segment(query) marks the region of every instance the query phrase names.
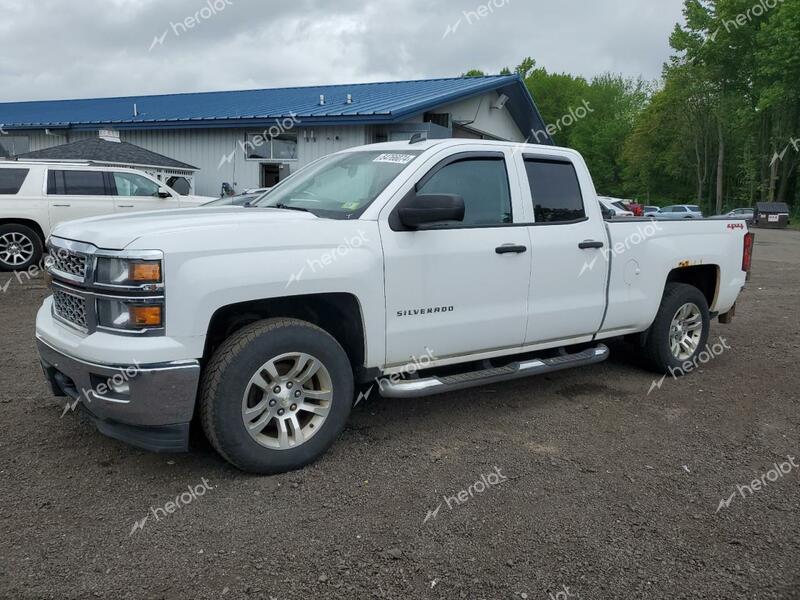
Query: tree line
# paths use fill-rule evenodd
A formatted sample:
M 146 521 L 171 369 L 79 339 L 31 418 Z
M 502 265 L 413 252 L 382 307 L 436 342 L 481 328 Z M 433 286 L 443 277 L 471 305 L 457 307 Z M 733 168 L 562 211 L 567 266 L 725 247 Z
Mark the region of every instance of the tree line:
M 656 82 L 609 73 L 590 79 L 563 73 L 551 73 L 528 57 L 514 69 L 525 81 L 557 143 L 581 151 L 592 171 L 599 194 L 635 199 L 648 204 L 695 203 L 711 214 L 764 201 L 783 201 L 800 211 L 798 176 L 800 148 L 800 0 L 684 0 L 684 24 L 676 24 L 669 41 L 673 52 Z M 562 119 L 583 105 L 585 118 Z M 470 71 L 465 75 L 480 75 L 481 71 Z

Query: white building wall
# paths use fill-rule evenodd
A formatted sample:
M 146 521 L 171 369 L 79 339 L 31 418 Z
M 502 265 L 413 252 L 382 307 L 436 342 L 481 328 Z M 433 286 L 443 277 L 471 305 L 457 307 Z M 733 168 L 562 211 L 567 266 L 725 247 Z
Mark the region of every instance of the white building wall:
M 520 130 L 507 108 L 498 109 L 491 107 L 499 101 L 499 96 L 495 91 L 491 93 L 436 108 L 435 113 L 450 113 L 452 124 L 464 123 L 464 126 L 487 135 L 505 140 L 516 142 L 523 142 L 526 137 Z

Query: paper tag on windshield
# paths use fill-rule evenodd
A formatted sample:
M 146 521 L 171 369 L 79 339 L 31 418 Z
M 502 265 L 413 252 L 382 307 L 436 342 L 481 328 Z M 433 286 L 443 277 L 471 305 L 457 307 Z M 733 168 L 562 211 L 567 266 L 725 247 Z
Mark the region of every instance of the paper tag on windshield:
M 386 153 L 378 156 L 373 162 L 380 163 L 391 163 L 396 164 L 407 165 L 416 158 L 416 155 L 400 154 L 396 154 Z

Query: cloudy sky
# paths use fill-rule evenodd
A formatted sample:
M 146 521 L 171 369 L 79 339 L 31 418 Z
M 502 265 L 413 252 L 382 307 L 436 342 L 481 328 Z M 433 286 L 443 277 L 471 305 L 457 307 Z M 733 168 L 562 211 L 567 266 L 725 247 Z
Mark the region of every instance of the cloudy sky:
M 168 0 L 0 0 L 0 36 L 4 46 L 0 69 L 0 101 L 50 99 L 255 88 L 455 76 L 474 67 L 494 74 L 506 65 L 512 68 L 529 54 L 549 70 L 591 76 L 608 71 L 656 79 L 669 55 L 668 37 L 675 23 L 681 20 L 681 0 L 489 0 L 482 5 L 476 0 Z

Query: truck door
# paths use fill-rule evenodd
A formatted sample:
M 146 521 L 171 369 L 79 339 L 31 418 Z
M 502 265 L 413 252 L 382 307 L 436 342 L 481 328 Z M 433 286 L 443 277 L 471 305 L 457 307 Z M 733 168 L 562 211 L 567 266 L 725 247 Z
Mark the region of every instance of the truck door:
M 532 244 L 532 272 L 528 306 L 529 316 L 525 343 L 530 345 L 561 341 L 577 343 L 588 341 L 600 328 L 605 310 L 606 296 L 608 241 L 602 214 L 594 195 L 592 183 L 584 164 L 576 165 L 568 158 L 521 155 L 517 159 L 527 178 L 523 193 L 532 207 L 534 221 L 529 228 Z
M 462 147 L 457 150 L 446 150 L 432 158 L 398 193 L 380 215 L 380 228 L 385 260 L 385 285 L 387 320 L 386 352 L 388 365 L 403 364 L 426 355 L 440 359 L 492 350 L 521 347 L 524 338 L 531 259 L 528 229 L 514 225 L 524 219 L 516 169 L 509 169 L 510 150 L 486 152 L 486 147 Z M 425 230 L 403 230 L 390 218 L 400 200 L 414 189 L 420 194 L 456 194 L 465 200 L 464 222 L 450 222 Z

